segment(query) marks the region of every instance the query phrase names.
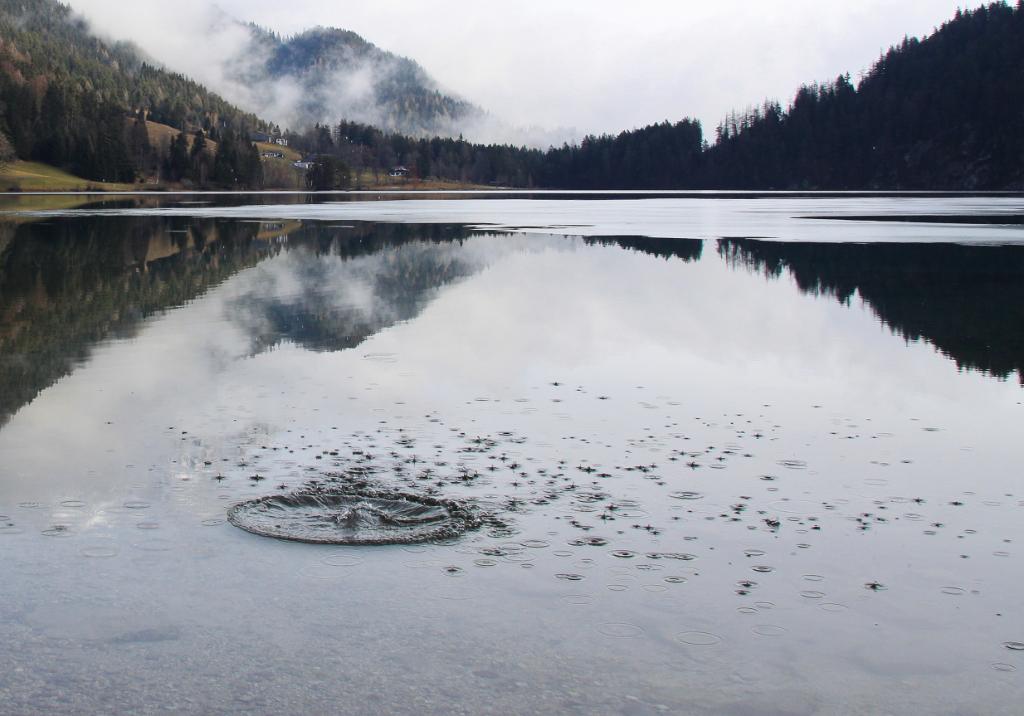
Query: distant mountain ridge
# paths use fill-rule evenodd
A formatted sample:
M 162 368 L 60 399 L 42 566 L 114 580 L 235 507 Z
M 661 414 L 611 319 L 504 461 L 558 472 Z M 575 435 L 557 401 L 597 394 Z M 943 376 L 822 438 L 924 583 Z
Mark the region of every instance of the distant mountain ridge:
M 251 23 L 251 44 L 229 61 L 225 74 L 249 87 L 252 110 L 272 118 L 282 113 L 282 104 L 287 105 L 287 122 L 294 129 L 303 129 L 318 123 L 327 124 L 343 119 L 372 125 L 384 130 L 412 136 L 428 136 L 458 134 L 461 127 L 484 116 L 483 111 L 472 103 L 444 92 L 433 78 L 415 61 L 383 50 L 352 31 L 326 27 L 317 27 L 287 38 Z
M 334 166 L 323 188 L 346 188 L 354 168 L 357 185 L 379 181 L 398 166 L 410 180 L 437 179 L 479 185 L 573 189 L 1024 190 L 1024 0 L 1013 5 L 1001 1 L 958 14 L 927 38 L 905 40 L 885 54 L 855 85 L 846 74 L 829 83 L 803 86 L 785 109 L 778 101 L 727 119 L 709 144 L 699 122 L 689 119 L 596 137 L 542 151 L 509 144 L 487 145 L 429 134 L 452 135 L 448 122 L 473 116 L 474 106 L 444 94 L 415 62 L 391 55 L 347 31 L 318 29 L 284 40 L 268 31 L 229 23 L 243 37 L 224 52 L 244 94 L 265 98 L 265 108 L 281 107 L 286 101 L 322 126 L 285 134 L 293 150 Z M 291 162 L 282 168 L 290 184 L 265 174 L 260 150 L 248 140 L 252 133 L 277 129 L 256 116 L 268 116 L 255 105 L 227 101 L 186 76 L 160 69 L 130 45 L 99 40 L 67 6 L 53 0 L 0 0 L 0 163 L 12 155 L 57 166 L 90 180 L 126 182 L 158 176 L 171 184 L 229 187 L 289 186 L 312 175 L 295 175 Z M 144 118 L 169 126 L 177 141 L 152 143 Z M 212 41 L 218 28 L 194 41 Z

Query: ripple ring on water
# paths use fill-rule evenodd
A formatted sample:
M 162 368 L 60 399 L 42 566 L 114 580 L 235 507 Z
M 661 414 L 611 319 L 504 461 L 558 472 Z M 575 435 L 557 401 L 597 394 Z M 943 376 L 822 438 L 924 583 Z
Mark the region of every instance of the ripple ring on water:
M 642 635 L 644 631 L 641 627 L 627 623 L 605 623 L 598 626 L 598 631 L 604 635 L 614 638 L 627 639 L 636 638 Z
M 829 612 L 837 613 L 847 611 L 848 607 L 842 604 L 830 602 L 820 603 L 819 607 L 823 610 Z
M 357 566 L 363 562 L 360 557 L 343 553 L 336 553 L 327 556 L 320 561 L 325 565 L 335 567 L 350 567 Z
M 175 547 L 174 543 L 169 540 L 154 538 L 153 539 L 145 540 L 135 543 L 131 546 L 139 550 L 147 552 L 165 552 L 170 551 Z
M 695 631 L 688 631 L 676 635 L 676 640 L 684 644 L 695 646 L 712 646 L 722 642 L 721 637 L 707 632 Z
M 574 594 L 572 595 L 565 595 L 561 597 L 561 600 L 567 604 L 575 606 L 584 606 L 592 604 L 594 600 L 593 596 L 585 594 Z
M 111 558 L 117 556 L 118 552 L 117 548 L 112 546 L 95 545 L 82 548 L 79 553 L 84 557 L 91 558 Z

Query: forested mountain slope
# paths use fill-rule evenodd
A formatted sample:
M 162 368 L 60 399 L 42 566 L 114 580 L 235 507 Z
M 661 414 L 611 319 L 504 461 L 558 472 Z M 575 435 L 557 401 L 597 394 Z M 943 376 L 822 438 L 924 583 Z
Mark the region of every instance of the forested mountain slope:
M 924 40 L 906 38 L 883 56 L 855 86 L 847 75 L 830 84 L 803 87 L 785 112 L 776 102 L 729 120 L 719 127 L 717 142 L 708 153 L 704 184 L 740 188 L 956 188 L 961 189 L 1024 188 L 1024 4 L 1018 1 L 1015 8 L 999 2 L 970 12 L 961 12 Z
M 265 126 L 255 116 L 242 111 L 182 75 L 171 73 L 148 64 L 137 49 L 127 44 L 109 44 L 91 35 L 85 23 L 74 15 L 68 7 L 53 0 L 0 0 L 0 128 L 19 157 L 49 163 L 90 179 L 129 182 L 144 170 L 146 164 L 162 160 L 154 155 L 143 127 L 128 120 L 142 112 L 150 119 L 186 132 L 204 131 L 211 139 L 228 139 L 228 145 L 235 145 L 252 130 Z M 237 154 L 246 148 L 229 146 Z M 233 178 L 243 178 L 236 172 L 229 172 Z

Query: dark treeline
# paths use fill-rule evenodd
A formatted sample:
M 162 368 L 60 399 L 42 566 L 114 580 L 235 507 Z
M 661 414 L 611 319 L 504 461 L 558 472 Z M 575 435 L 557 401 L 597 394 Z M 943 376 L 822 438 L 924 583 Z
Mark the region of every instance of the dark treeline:
M 291 145 L 322 162 L 330 158 L 340 162 L 358 176 L 370 172 L 377 177 L 386 176 L 392 168 L 400 166 L 408 169 L 411 176 L 423 179 L 438 179 L 483 185 L 529 188 L 618 189 L 698 188 L 705 149 L 700 122 L 687 119 L 674 124 L 666 123 L 623 133 L 617 136 L 586 137 L 580 145 L 567 145 L 545 151 L 507 145 L 477 145 L 462 138 L 416 138 L 386 133 L 374 127 L 344 120 L 334 127 L 316 126 L 302 134 L 288 134 Z M 347 184 L 336 184 L 334 188 L 344 188 Z M 318 184 L 315 188 L 331 188 Z
M 972 369 L 1005 379 L 1015 373 L 1024 384 L 1024 336 L 1019 328 L 1024 324 L 1024 248 L 1017 246 L 979 246 L 923 244 L 816 244 L 736 239 L 718 241 L 718 252 L 733 265 L 745 267 L 774 278 L 788 271 L 802 292 L 831 297 L 846 304 L 858 295 L 889 328 L 909 341 L 926 340 L 963 369 Z
M 987 189 L 1024 188 L 1024 6 L 1019 0 L 1015 7 L 999 3 L 960 13 L 925 40 L 907 39 L 881 57 L 856 85 L 846 76 L 801 88 L 787 109 L 775 101 L 728 118 L 717 128 L 713 144 L 704 139 L 700 123 L 692 120 L 659 124 L 613 136 L 586 137 L 581 143 L 543 151 L 495 145 L 477 145 L 458 139 L 411 139 L 346 121 L 332 128 L 317 127 L 293 139 L 307 153 L 337 156 L 355 169 L 380 172 L 403 164 L 413 175 L 500 186 L 578 189 Z

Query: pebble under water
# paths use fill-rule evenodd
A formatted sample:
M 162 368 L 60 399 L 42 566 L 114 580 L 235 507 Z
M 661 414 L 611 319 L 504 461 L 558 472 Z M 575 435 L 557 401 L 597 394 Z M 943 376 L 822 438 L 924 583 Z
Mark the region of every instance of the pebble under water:
M 343 206 L 312 205 L 319 222 L 151 217 L 51 218 L 47 227 L 23 223 L 0 249 L 0 261 L 39 268 L 45 279 L 0 285 L 0 464 L 0 713 L 815 714 L 848 713 L 1017 714 L 1024 689 L 1024 613 L 1019 574 L 1024 508 L 1019 472 L 1024 404 L 1006 312 L 981 311 L 962 343 L 946 331 L 954 313 L 928 310 L 951 290 L 965 313 L 976 276 L 1014 297 L 1020 248 L 931 245 L 900 249 L 842 243 L 870 232 L 918 239 L 933 226 L 812 222 L 830 245 L 740 240 L 700 241 L 495 234 L 453 226 L 359 225 Z M 770 211 L 773 235 L 786 227 L 785 202 L 718 204 L 731 235 L 763 236 L 757 212 Z M 643 211 L 593 199 L 529 224 L 579 225 L 591 214 L 618 216 L 641 234 Z M 1001 229 L 981 225 L 957 234 L 992 239 Z M 43 316 L 59 311 L 63 330 L 43 331 Z M 820 216 L 829 207 L 810 201 L 793 214 Z M 878 215 L 851 198 L 846 213 Z

